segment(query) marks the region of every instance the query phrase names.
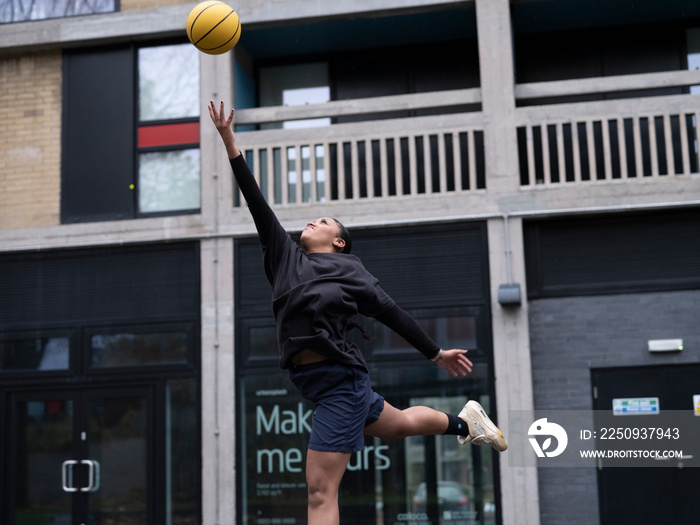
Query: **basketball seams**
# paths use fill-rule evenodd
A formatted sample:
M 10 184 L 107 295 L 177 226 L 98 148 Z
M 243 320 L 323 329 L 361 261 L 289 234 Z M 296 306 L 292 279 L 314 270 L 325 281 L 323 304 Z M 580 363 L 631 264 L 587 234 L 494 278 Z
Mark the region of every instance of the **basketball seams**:
M 233 9 L 222 19 L 200 38 L 196 41 L 195 45 L 197 45 L 216 29 L 219 26 L 227 20 L 235 11 Z M 214 49 L 222 47 L 232 40 L 238 32 L 240 28 L 240 19 L 238 25 L 232 37 L 224 43 L 214 48 L 205 48 L 208 50 Z M 202 11 L 202 13 L 207 10 L 206 9 Z M 213 5 L 208 7 L 214 7 Z
M 225 42 L 220 45 L 213 48 L 207 48 L 207 50 L 212 50 L 224 47 L 235 38 L 238 34 L 240 30 L 241 26 L 240 19 L 239 19 L 237 27 L 235 31 L 231 37 Z M 229 13 L 229 15 L 227 17 L 231 15 Z M 234 12 L 233 10 L 232 13 Z

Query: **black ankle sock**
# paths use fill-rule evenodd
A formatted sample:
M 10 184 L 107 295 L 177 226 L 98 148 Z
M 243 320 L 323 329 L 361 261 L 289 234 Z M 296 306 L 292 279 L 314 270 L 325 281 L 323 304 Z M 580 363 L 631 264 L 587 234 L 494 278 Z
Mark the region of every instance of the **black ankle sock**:
M 465 436 L 469 435 L 469 431 L 467 423 L 463 420 L 457 416 L 450 414 L 446 414 L 448 418 L 448 427 L 444 434 L 445 435 L 458 435 Z

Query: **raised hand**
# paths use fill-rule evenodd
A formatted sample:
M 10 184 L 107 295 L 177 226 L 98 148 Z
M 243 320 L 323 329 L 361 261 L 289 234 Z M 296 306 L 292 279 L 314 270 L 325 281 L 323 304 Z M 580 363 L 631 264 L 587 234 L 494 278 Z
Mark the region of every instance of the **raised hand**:
M 225 108 L 223 100 L 220 104 L 220 110 L 217 109 L 213 101 L 210 101 L 208 108 L 211 119 L 220 135 L 225 146 L 229 158 L 232 159 L 240 155 L 240 151 L 235 144 L 235 138 L 232 126 L 235 110 L 232 108 L 227 118 L 225 115 Z

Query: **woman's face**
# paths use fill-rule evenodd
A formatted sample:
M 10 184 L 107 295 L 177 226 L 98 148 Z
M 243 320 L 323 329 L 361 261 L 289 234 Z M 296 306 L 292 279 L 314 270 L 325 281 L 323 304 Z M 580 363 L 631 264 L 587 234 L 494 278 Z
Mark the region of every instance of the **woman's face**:
M 322 217 L 312 222 L 309 222 L 301 234 L 301 243 L 306 253 L 331 253 L 341 251 L 345 243 L 340 237 L 340 229 L 337 224 L 332 218 L 326 217 Z

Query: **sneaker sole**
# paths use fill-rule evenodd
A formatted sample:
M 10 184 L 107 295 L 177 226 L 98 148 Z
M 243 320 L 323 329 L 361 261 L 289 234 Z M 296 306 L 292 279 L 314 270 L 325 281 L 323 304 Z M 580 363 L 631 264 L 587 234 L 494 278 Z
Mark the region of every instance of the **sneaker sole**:
M 505 451 L 508 447 L 507 441 L 500 430 L 490 419 L 482 407 L 478 402 L 472 400 L 467 403 L 458 416 L 462 419 L 466 421 L 470 429 L 472 428 L 472 423 L 480 427 L 485 433 L 474 436 L 458 436 L 459 442 L 463 444 L 469 442 L 475 445 L 479 445 L 483 443 L 487 443 L 498 452 Z

